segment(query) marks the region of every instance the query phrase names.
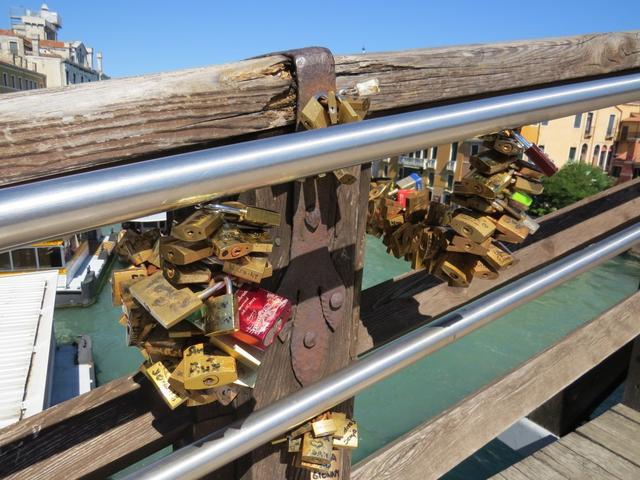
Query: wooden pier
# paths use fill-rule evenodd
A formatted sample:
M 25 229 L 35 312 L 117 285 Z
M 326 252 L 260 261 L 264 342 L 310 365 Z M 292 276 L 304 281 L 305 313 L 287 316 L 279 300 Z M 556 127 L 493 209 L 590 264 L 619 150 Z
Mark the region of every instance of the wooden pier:
M 619 404 L 600 416 L 521 461 L 492 477 L 493 480 L 583 479 L 603 479 L 629 480 L 640 478 L 640 412 Z

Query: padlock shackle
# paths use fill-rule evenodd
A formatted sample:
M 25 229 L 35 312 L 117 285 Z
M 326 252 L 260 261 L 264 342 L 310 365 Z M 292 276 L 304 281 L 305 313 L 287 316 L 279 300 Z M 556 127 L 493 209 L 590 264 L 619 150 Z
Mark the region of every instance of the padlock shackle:
M 225 287 L 225 283 L 224 281 L 220 281 L 205 289 L 198 293 L 197 295 L 200 300 L 204 300 L 211 296 L 211 295 L 224 288 Z

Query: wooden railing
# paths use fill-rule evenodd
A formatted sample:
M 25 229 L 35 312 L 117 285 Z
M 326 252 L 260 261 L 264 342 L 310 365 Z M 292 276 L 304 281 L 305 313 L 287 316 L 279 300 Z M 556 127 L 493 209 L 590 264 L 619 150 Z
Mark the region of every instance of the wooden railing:
M 0 140 L 0 183 L 7 185 L 115 163 L 133 162 L 177 152 L 291 132 L 294 124 L 295 86 L 287 58 L 277 55 L 226 65 L 6 95 L 0 100 L 0 129 L 7 133 Z M 229 407 L 167 410 L 140 375 L 119 379 L 0 431 L 0 474 L 13 478 L 102 478 L 166 446 L 183 444 L 226 424 L 254 408 L 264 406 L 299 388 L 291 371 L 288 345 L 276 343 L 267 353 L 255 390 Z M 348 288 L 351 317 L 332 339 L 331 371 L 346 365 L 352 358 L 484 293 L 636 221 L 640 215 L 640 182 L 626 183 L 543 218 L 541 229 L 515 254 L 520 263 L 500 276 L 499 283 L 476 280 L 468 290 L 452 289 L 421 271 L 382 283 L 359 294 L 363 260 L 364 221 L 369 181 L 367 168 L 363 167 L 359 184 L 338 187 L 331 205 L 342 212 L 329 248 Z M 640 69 L 640 33 L 628 32 L 544 40 L 335 57 L 339 88 L 351 86 L 357 81 L 378 78 L 382 93 L 371 98 L 373 117 L 450 101 Z M 293 478 L 296 474 L 281 461 L 279 449 L 265 446 L 212 478 Z M 509 418 L 525 415 L 614 349 L 640 333 L 639 322 L 629 319 L 628 331 L 590 358 L 527 404 L 513 410 Z M 241 199 L 286 213 L 293 196 L 291 184 L 245 192 Z M 289 222 L 273 232 L 281 240 L 271 257 L 276 273 L 266 287 L 276 288 L 288 264 L 291 227 Z M 444 465 L 450 468 L 501 429 L 501 424 L 466 442 Z M 364 478 L 390 464 L 389 471 L 405 471 L 384 455 L 359 463 L 354 476 Z M 463 430 L 448 430 L 450 445 L 460 441 Z M 344 455 L 343 480 L 349 477 L 350 456 Z M 593 322 L 592 330 L 609 323 Z M 420 431 L 430 431 L 431 421 Z

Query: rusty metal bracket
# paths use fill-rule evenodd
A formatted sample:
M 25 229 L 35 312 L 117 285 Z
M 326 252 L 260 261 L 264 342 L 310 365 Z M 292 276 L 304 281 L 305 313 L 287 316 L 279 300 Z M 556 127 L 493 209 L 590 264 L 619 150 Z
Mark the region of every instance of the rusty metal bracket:
M 331 334 L 345 316 L 344 308 L 346 289 L 343 281 L 335 268 L 328 249 L 331 225 L 327 225 L 331 206 L 336 204 L 334 177 L 326 176 L 321 178 L 315 177 L 294 184 L 294 199 L 297 203 L 294 208 L 289 266 L 281 283 L 278 293 L 292 300 L 295 305 L 290 337 L 291 358 L 294 373 L 300 385 L 306 385 L 320 379 L 325 373 L 325 367 L 330 351 Z M 300 129 L 300 111 L 313 96 L 325 95 L 336 88 L 333 56 L 328 49 L 319 46 L 277 53 L 287 56 L 292 59 L 297 87 L 297 128 Z

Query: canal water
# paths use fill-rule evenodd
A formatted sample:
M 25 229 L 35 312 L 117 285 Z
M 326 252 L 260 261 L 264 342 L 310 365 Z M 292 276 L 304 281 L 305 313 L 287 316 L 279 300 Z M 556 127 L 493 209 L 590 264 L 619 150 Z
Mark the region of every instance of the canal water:
M 360 427 L 360 445 L 353 455 L 354 462 L 358 461 L 502 375 L 637 290 L 640 277 L 640 262 L 633 257 L 623 255 L 599 266 L 437 352 L 394 376 L 366 390 L 355 398 L 355 415 Z M 88 308 L 57 309 L 54 316 L 57 343 L 70 343 L 77 334 L 88 334 L 92 336 L 97 385 L 101 385 L 136 370 L 142 359 L 137 349 L 124 346 L 124 330 L 118 323 L 120 309 L 112 306 L 110 288 L 108 283 L 102 290 L 96 303 Z M 518 455 L 496 439 L 446 475 L 445 479 L 483 479 L 520 459 Z M 375 237 L 367 237 L 363 289 L 408 271 L 408 264 L 386 254 L 384 246 Z

